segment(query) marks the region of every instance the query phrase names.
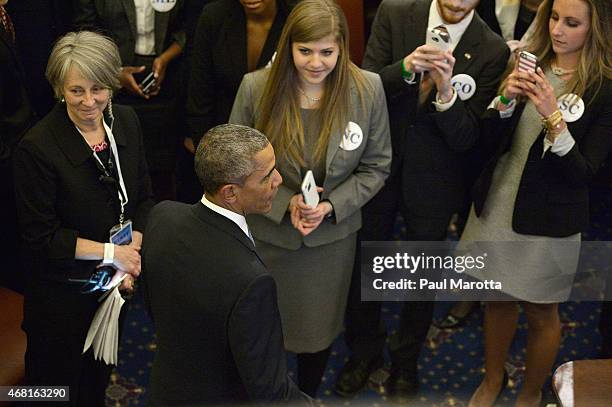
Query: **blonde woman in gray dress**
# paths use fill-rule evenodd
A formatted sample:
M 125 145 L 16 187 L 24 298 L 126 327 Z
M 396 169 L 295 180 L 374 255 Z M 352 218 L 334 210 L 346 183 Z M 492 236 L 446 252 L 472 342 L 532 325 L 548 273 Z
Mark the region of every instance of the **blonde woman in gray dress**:
M 337 4 L 329 0 L 303 0 L 290 13 L 280 38 L 275 61 L 270 68 L 248 74 L 244 77 L 233 107 L 230 122 L 255 127 L 268 136 L 277 153 L 276 165 L 284 180 L 275 199 L 272 211 L 268 215 L 249 218 L 257 249 L 276 281 L 286 349 L 298 353 L 298 382 L 301 390 L 314 397 L 325 367 L 332 343 L 341 330 L 354 258 L 357 231 L 361 226 L 360 208 L 381 188 L 389 171 L 391 151 L 387 112 L 383 87 L 378 75 L 361 70 L 349 60 L 348 29 L 345 17 Z M 313 208 L 305 204 L 300 191 L 301 182 L 307 170 L 313 171 L 316 184 L 322 187 L 320 203 Z
M 578 259 L 580 235 L 589 225 L 588 188 L 591 179 L 612 148 L 612 53 L 607 39 L 611 37 L 612 6 L 608 0 L 545 0 L 540 7 L 535 22 L 535 32 L 526 50 L 537 56 L 538 68 L 533 72 L 523 72 L 515 67 L 501 84 L 499 95 L 492 103 L 483 120 L 482 142 L 490 160 L 475 185 L 473 193 L 474 203 L 462 239 L 466 241 L 495 241 L 494 257 L 489 253 L 489 277 L 502 282 L 505 292 L 518 300 L 504 302 L 487 302 L 484 325 L 485 355 L 485 377 L 468 404 L 472 407 L 492 406 L 504 386 L 504 364 L 518 324 L 518 301 L 523 304 L 528 324 L 528 339 L 524 382 L 516 401 L 517 406 L 538 406 L 542 396 L 541 389 L 552 369 L 560 344 L 560 325 L 557 303 L 567 299 Z M 513 242 L 520 242 L 520 252 L 513 252 Z M 559 275 L 571 284 L 559 286 Z

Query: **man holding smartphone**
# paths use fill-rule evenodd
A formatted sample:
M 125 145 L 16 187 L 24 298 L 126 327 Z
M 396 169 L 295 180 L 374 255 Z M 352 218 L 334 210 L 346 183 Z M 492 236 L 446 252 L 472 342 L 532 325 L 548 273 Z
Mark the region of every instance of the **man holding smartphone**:
M 380 74 L 387 95 L 393 150 L 392 172 L 385 186 L 363 209 L 363 227 L 360 233 L 361 242 L 390 240 L 397 212 L 400 208 L 406 225 L 408 241 L 437 241 L 445 239 L 450 218 L 466 205 L 469 182 L 467 173 L 468 153 L 477 142 L 479 118 L 495 95 L 500 78 L 509 57 L 509 50 L 502 38 L 492 32 L 474 11 L 479 0 L 383 0 L 374 21 L 363 64 L 364 68 Z M 337 379 L 335 390 L 339 395 L 352 395 L 367 382 L 369 374 L 381 366 L 386 333 L 380 317 L 380 302 L 360 302 L 360 270 L 355 268 L 348 305 L 345 337 L 352 354 Z M 399 329 L 390 339 L 389 345 L 392 362 L 391 374 L 386 383 L 387 393 L 397 401 L 410 398 L 417 392 L 417 360 L 431 321 L 434 305 L 432 301 L 405 303 Z M 439 48 L 446 32 L 449 38 L 448 50 L 443 51 Z

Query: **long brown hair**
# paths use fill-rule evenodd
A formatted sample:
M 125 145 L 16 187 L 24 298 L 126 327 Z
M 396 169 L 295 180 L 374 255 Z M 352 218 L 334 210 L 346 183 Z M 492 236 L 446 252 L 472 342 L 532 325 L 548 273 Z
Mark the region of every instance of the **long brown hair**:
M 292 56 L 292 43 L 297 42 L 315 42 L 332 34 L 339 48 L 338 62 L 326 78 L 324 92 L 317 114 L 320 122 L 320 132 L 314 151 L 314 159 L 318 161 L 324 157 L 331 134 L 343 130 L 348 120 L 351 107 L 351 87 L 355 85 L 362 104 L 364 100 L 364 93 L 373 89 L 358 67 L 349 60 L 349 37 L 347 21 L 340 7 L 333 0 L 303 0 L 297 4 L 288 17 L 281 35 L 273 64 L 258 107 L 258 119 L 254 126 L 267 135 L 277 152 L 303 165 L 304 128 L 301 117 L 298 88 L 299 80 Z
M 563 89 L 562 93 L 572 93 L 582 97 L 587 90 L 592 90 L 590 102 L 594 99 L 603 84 L 604 80 L 612 78 L 612 55 L 611 48 L 607 42 L 612 36 L 612 3 L 608 0 L 582 0 L 588 5 L 590 16 L 590 28 L 582 50 L 576 73 L 567 81 Z M 549 67 L 554 62 L 555 54 L 552 47 L 549 29 L 549 21 L 551 17 L 554 0 L 544 0 L 538 9 L 535 19 L 535 28 L 525 49 L 537 56 L 541 68 Z M 511 60 L 507 73 L 511 72 L 515 62 Z M 500 85 L 500 92 L 505 88 L 507 79 Z

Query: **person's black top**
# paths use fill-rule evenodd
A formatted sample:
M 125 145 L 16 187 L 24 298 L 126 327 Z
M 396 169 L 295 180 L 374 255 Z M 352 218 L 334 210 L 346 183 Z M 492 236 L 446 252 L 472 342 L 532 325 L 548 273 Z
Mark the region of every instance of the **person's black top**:
M 226 123 L 230 115 L 236 93 L 244 75 L 248 72 L 246 18 L 243 8 L 237 0 L 217 0 L 203 8 L 198 24 L 194 41 L 188 90 L 187 109 L 190 134 L 196 146 L 207 130 L 219 124 Z M 270 30 L 256 67 L 258 69 L 266 66 L 274 55 L 281 32 L 290 9 L 291 0 L 277 0 L 277 14 Z
M 542 158 L 544 131 L 543 129 L 531 147 L 522 175 L 514 207 L 512 223 L 513 230 L 518 233 L 556 237 L 563 237 L 585 231 L 589 224 L 589 186 L 598 170 L 612 149 L 612 80 L 606 79 L 595 99 L 590 103 L 593 90 L 588 90 L 583 97 L 586 108 L 583 115 L 576 121 L 567 123 L 568 129 L 576 143 L 566 155 L 559 156 L 547 150 Z M 484 114 L 481 138 L 488 162 L 473 188 L 473 196 L 476 215 L 481 215 L 491 183 L 494 170 L 500 157 L 510 149 L 514 134 L 525 105 L 520 103 L 510 118 L 501 119 L 498 110 L 490 109 Z
M 109 229 L 118 223 L 120 208 L 117 190 L 101 180 L 101 173 L 93 156 L 93 152 L 68 116 L 65 105 L 60 103 L 44 118 L 27 133 L 15 151 L 14 166 L 18 215 L 21 234 L 24 240 L 25 258 L 33 277 L 66 282 L 70 279 L 88 278 L 100 261 L 75 260 L 76 237 L 102 242 L 109 241 Z M 133 229 L 141 232 L 145 229 L 148 213 L 153 204 L 151 188 L 142 142 L 142 134 L 139 122 L 132 108 L 124 106 L 114 105 L 113 110 L 115 119 L 112 125 L 112 131 L 117 143 L 120 163 L 129 201 L 125 208 L 126 218 L 133 220 Z M 105 117 L 106 124 L 111 124 L 110 117 Z

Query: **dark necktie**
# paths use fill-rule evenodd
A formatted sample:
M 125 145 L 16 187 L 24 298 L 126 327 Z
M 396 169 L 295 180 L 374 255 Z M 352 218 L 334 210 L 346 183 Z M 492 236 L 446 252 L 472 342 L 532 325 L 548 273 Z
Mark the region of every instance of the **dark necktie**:
M 15 42 L 15 32 L 14 27 L 10 18 L 7 12 L 4 7 L 5 6 L 0 6 L 0 19 L 2 26 L 4 30 L 9 36 L 11 39 L 14 44 Z

